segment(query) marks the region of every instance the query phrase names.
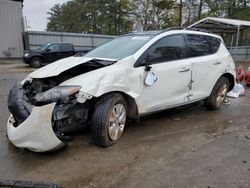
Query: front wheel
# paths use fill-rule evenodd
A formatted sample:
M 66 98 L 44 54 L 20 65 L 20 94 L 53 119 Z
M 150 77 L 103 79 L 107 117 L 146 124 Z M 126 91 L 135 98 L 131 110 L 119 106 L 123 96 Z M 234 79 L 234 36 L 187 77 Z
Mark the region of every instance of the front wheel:
M 207 109 L 212 110 L 216 110 L 220 108 L 222 104 L 222 103 L 226 97 L 229 87 L 229 80 L 225 77 L 221 77 L 216 83 L 210 95 L 207 99 L 204 100 L 204 103 L 207 108 Z
M 37 57 L 33 57 L 35 58 L 32 58 L 30 62 L 30 66 L 33 68 L 40 68 L 42 66 L 42 62 L 41 58 Z
M 126 103 L 122 95 L 118 94 L 114 94 L 105 97 L 100 101 L 96 104 L 92 118 L 92 136 L 94 141 L 96 145 L 102 147 L 106 147 L 110 146 L 118 141 L 122 134 L 123 133 L 126 121 Z

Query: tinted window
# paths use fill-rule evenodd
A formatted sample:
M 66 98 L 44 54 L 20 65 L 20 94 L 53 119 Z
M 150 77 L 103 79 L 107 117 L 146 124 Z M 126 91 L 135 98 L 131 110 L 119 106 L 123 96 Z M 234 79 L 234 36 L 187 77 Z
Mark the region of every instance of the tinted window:
M 177 35 L 173 36 L 170 36 L 163 39 L 162 39 L 154 44 L 150 48 L 148 52 L 147 59 L 148 62 L 153 63 L 168 61 L 180 59 L 185 57 L 186 56 L 186 52 L 184 43 L 183 39 L 181 35 Z
M 187 49 L 187 53 L 188 57 L 194 57 L 206 55 L 211 54 L 211 51 L 210 46 L 205 36 L 201 35 L 194 35 L 188 34 L 187 36 L 186 34 Z
M 218 50 L 220 46 L 221 42 L 221 40 L 217 38 L 209 36 L 206 36 L 207 39 L 211 47 L 211 51 L 212 53 L 216 53 Z
M 66 52 L 73 51 L 73 46 L 70 44 L 61 44 L 61 50 L 62 52 Z
M 58 52 L 59 50 L 59 44 L 53 44 L 47 48 L 52 50 L 50 51 L 52 52 Z

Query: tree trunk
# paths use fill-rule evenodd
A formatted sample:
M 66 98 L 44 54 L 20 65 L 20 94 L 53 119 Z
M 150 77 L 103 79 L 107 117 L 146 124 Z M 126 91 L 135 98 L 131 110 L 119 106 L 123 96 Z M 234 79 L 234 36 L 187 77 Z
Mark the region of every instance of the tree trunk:
M 122 18 L 121 20 L 122 16 L 121 3 L 119 3 L 118 8 L 118 21 L 117 34 L 121 35 L 120 34 L 121 30 L 121 28 L 122 22 L 121 24 L 122 20 Z
M 203 0 L 200 0 L 199 7 L 198 16 L 199 20 L 201 18 L 202 8 L 203 4 Z
M 182 25 L 182 6 L 183 8 L 182 0 L 180 0 L 179 13 L 179 27 L 183 26 Z

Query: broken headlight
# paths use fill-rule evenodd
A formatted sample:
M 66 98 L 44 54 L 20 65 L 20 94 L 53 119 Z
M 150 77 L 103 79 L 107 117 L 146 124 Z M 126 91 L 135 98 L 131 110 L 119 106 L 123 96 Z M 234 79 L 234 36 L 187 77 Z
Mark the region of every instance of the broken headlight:
M 66 102 L 70 100 L 71 99 L 75 98 L 77 93 L 78 93 L 81 87 L 79 86 L 58 86 L 56 87 L 44 92 L 36 94 L 33 100 L 34 104 L 37 105 L 43 105 L 47 104 L 61 100 L 62 102 Z

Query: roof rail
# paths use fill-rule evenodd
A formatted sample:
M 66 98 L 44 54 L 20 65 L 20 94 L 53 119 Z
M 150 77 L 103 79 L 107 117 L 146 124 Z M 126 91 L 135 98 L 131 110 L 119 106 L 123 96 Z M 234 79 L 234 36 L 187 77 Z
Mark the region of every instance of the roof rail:
M 197 28 L 184 28 L 184 30 L 198 31 L 208 33 L 213 33 L 207 30 L 198 28 Z
M 133 31 L 126 34 L 120 36 L 127 36 L 132 34 L 143 35 L 148 34 L 148 35 L 152 34 L 150 35 L 155 35 L 155 36 L 163 33 L 168 31 L 175 30 L 187 30 L 198 31 L 208 33 L 213 33 L 207 30 L 196 28 L 192 28 L 176 27 L 170 27 L 162 30 L 155 30 L 141 31 L 137 32 L 139 31 Z
M 181 27 L 171 27 L 167 28 L 160 31 L 162 32 L 157 33 L 160 34 L 168 31 L 175 30 L 182 30 L 185 28 Z

